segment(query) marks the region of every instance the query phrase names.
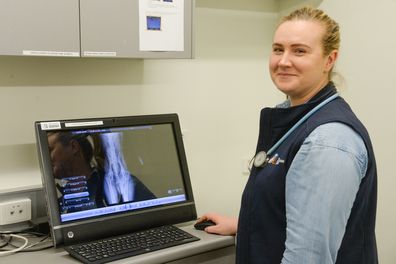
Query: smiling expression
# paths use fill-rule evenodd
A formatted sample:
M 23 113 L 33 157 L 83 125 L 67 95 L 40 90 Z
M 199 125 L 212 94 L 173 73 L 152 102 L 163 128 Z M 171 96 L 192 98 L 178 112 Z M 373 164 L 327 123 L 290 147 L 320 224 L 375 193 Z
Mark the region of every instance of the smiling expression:
M 293 20 L 282 23 L 277 29 L 275 33 L 269 65 L 271 77 L 274 83 L 278 89 L 290 97 L 292 105 L 298 105 L 306 102 L 312 97 L 329 82 L 329 73 L 335 63 L 337 56 L 336 49 L 329 54 L 325 55 L 322 41 L 325 28 L 321 23 L 315 21 L 303 20 Z

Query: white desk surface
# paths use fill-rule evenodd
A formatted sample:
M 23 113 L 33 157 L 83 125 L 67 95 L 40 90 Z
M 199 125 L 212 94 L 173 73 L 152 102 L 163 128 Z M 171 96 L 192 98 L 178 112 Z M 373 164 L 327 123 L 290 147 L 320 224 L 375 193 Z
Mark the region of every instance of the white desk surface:
M 193 242 L 169 248 L 148 253 L 133 257 L 123 259 L 112 262 L 113 264 L 155 264 L 164 263 L 215 250 L 235 245 L 235 238 L 232 236 L 221 236 L 208 234 L 203 231 L 195 230 L 192 224 L 180 227 L 180 228 L 201 239 L 200 240 Z M 52 263 L 61 264 L 75 264 L 80 262 L 71 257 L 68 253 L 61 248 L 53 248 L 35 252 L 21 252 L 8 256 L 0 257 L 0 263 L 15 264 L 27 263 L 54 264 Z

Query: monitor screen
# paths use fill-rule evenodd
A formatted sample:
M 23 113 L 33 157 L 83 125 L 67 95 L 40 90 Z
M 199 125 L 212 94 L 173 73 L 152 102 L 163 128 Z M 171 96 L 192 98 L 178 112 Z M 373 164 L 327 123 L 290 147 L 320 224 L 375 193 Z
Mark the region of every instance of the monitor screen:
M 174 113 L 166 115 L 125 117 L 77 120 L 43 121 L 36 122 L 37 143 L 51 226 L 57 242 L 78 242 L 102 236 L 99 225 L 107 224 L 103 235 L 116 234 L 166 224 L 173 224 L 183 221 L 195 220 L 196 216 L 195 208 L 178 118 Z M 84 234 L 87 227 L 96 229 L 97 235 Z M 74 231 L 78 231 L 77 238 Z

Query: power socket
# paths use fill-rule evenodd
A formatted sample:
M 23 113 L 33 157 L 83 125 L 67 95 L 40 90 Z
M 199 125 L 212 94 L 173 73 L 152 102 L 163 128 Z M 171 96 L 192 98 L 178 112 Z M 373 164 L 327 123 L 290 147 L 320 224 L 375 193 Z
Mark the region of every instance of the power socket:
M 20 222 L 27 221 L 31 219 L 31 200 L 28 198 L 25 198 L 21 199 L 6 201 L 0 203 L 0 225 L 5 225 L 12 224 Z

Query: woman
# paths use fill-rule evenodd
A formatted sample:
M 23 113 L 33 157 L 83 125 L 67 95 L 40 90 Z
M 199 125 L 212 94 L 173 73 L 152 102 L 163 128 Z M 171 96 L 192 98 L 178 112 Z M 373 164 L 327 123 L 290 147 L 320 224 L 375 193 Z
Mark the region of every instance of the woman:
M 366 130 L 343 99 L 339 96 L 331 78 L 332 70 L 337 59 L 340 42 L 339 25 L 321 10 L 306 7 L 297 10 L 282 19 L 275 32 L 269 66 L 271 77 L 276 87 L 287 96 L 288 100 L 275 108 L 264 108 L 261 113 L 259 138 L 253 167 L 243 194 L 239 219 L 212 214 L 203 215 L 198 221 L 211 220 L 217 225 L 205 228 L 205 232 L 226 235 L 237 234 L 237 263 L 325 264 L 330 263 L 366 264 L 378 263 L 375 234 L 376 203 L 377 195 L 377 177 L 375 159 L 369 136 Z M 301 122 L 279 146 L 274 146 L 295 124 Z M 273 148 L 266 158 L 263 151 L 268 151 Z

